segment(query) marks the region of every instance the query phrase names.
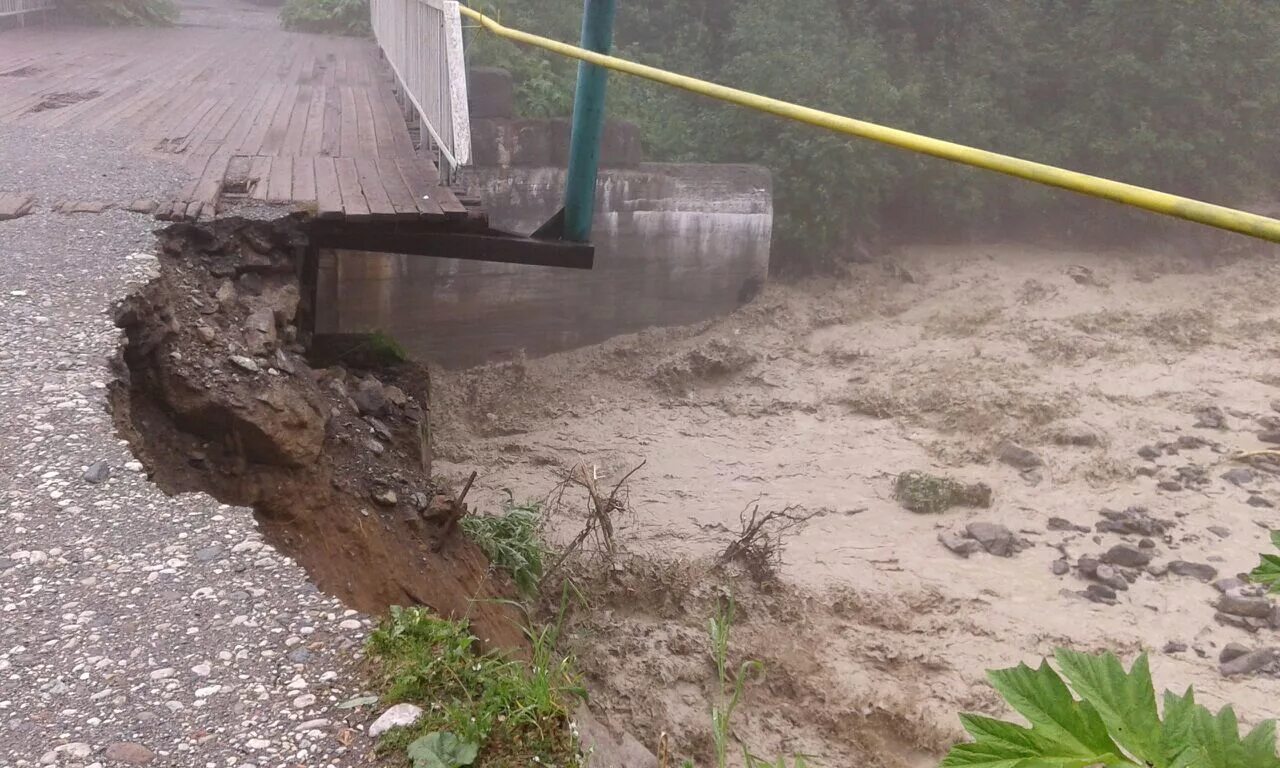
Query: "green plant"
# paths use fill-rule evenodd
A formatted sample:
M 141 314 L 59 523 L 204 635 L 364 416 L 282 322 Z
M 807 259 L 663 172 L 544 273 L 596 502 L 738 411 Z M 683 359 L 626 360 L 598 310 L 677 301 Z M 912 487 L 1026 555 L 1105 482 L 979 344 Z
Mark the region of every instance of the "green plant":
M 179 17 L 179 11 L 173 0 L 67 0 L 59 3 L 59 9 L 77 19 L 91 23 L 115 26 L 169 26 Z
M 284 27 L 301 31 L 333 33 L 360 36 L 371 35 L 370 10 L 368 0 L 288 0 L 279 14 Z
M 585 694 L 573 673 L 570 660 L 555 653 L 556 628 L 550 627 L 529 634 L 533 651 L 527 664 L 495 652 L 479 653 L 465 622 L 444 620 L 423 608 L 392 607 L 385 622 L 371 635 L 367 647 L 384 703 L 412 702 L 424 708 L 424 716 L 412 727 L 391 730 L 378 744 L 381 754 L 407 754 L 416 768 L 467 765 L 489 766 L 540 763 L 544 765 L 571 766 L 580 765 L 577 746 L 568 726 L 570 708 Z
M 1267 588 L 1269 592 L 1280 593 L 1280 555 L 1270 554 L 1262 554 L 1260 563 L 1249 575 L 1250 580 Z M 1280 530 L 1271 532 L 1270 536 L 1273 546 L 1280 550 Z
M 541 503 L 532 500 L 517 505 L 509 492 L 500 514 L 489 516 L 466 516 L 461 521 L 462 530 L 486 553 L 492 563 L 508 572 L 522 593 L 528 596 L 536 593 L 543 574 L 548 550 L 540 537 Z
M 961 714 L 961 722 L 975 741 L 953 747 L 941 764 L 943 768 L 1182 768 L 1277 768 L 1274 721 L 1264 721 L 1241 739 L 1234 710 L 1226 706 L 1216 715 L 1195 701 L 1192 688 L 1182 695 L 1166 692 L 1163 698 L 1163 719 L 1159 711 L 1146 655 L 1139 656 L 1127 673 L 1118 659 L 1110 653 L 1092 655 L 1061 649 L 1054 654 L 1062 676 L 1044 661 L 1037 670 L 1024 665 L 988 672 L 992 684 L 1011 706 L 1029 722 L 1029 727 L 974 714 Z

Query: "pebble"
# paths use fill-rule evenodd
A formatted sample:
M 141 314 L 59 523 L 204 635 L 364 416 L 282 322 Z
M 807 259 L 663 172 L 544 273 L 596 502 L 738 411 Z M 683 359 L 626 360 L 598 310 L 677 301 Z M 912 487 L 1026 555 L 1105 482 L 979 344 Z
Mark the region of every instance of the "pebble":
M 271 742 L 265 739 L 257 738 L 247 740 L 245 744 L 247 749 L 255 751 L 267 749 L 271 744 Z
M 321 718 L 305 721 L 297 725 L 293 730 L 300 732 L 305 731 L 322 729 L 328 727 L 331 723 L 330 719 Z
M 1067 574 L 1070 570 L 1070 565 L 1068 561 L 1064 559 L 1056 559 L 1051 564 L 1051 572 L 1055 575 L 1061 576 Z
M 149 676 L 151 680 L 158 681 L 167 679 L 173 677 L 175 674 L 175 670 L 171 667 L 157 669 L 152 671 Z
M 1215 567 L 1205 564 L 1195 563 L 1179 560 L 1168 563 L 1168 571 L 1177 575 L 1195 578 L 1206 583 L 1213 581 L 1217 576 L 1218 572 Z
M 390 507 L 395 506 L 398 502 L 398 498 L 396 493 L 388 489 L 375 492 L 372 496 L 373 500 L 380 505 Z
M 1142 568 L 1150 563 L 1152 556 L 1150 552 L 1124 544 L 1117 544 L 1102 555 L 1101 559 L 1104 563 L 1132 568 Z
M 1044 462 L 1040 456 L 1034 452 L 1013 442 L 1005 441 L 998 448 L 998 458 L 1004 463 L 1019 469 L 1026 470 L 1034 469 L 1043 466 Z
M 104 755 L 107 760 L 134 765 L 144 765 L 149 763 L 156 757 L 151 750 L 139 744 L 128 742 L 115 742 L 106 747 Z
M 1157 487 L 1161 490 L 1172 492 L 1182 491 L 1183 487 L 1181 483 L 1173 480 L 1164 480 L 1157 483 Z
M 247 372 L 255 373 L 260 371 L 260 367 L 256 361 L 249 357 L 238 355 L 233 355 L 228 358 L 231 363 Z
M 1269 619 L 1272 613 L 1272 604 L 1270 600 L 1264 597 L 1250 597 L 1224 593 L 1219 598 L 1216 604 L 1218 610 L 1231 615 L 1263 619 Z
M 1231 534 L 1231 530 L 1223 526 L 1218 526 L 1210 526 L 1206 529 L 1219 537 L 1224 539 L 1229 537 Z
M 292 703 L 295 708 L 301 709 L 309 707 L 315 704 L 317 700 L 316 696 L 312 694 L 303 694 L 293 699 Z
M 1015 552 L 1015 540 L 1011 531 L 1004 526 L 985 522 L 977 522 L 966 525 L 966 533 L 980 544 L 985 551 L 995 556 L 1004 557 L 1011 557 Z
M 971 554 L 982 549 L 981 544 L 976 540 L 951 532 L 944 531 L 938 534 L 938 540 L 950 551 L 962 557 L 966 558 Z
M 422 709 L 412 704 L 402 703 L 390 707 L 369 726 L 368 735 L 373 738 L 377 738 L 392 728 L 411 726 L 419 720 L 423 713 Z
M 1237 486 L 1242 486 L 1254 482 L 1254 474 L 1249 468 L 1238 467 L 1229 470 L 1221 475 L 1221 478 Z
M 361 629 L 363 625 L 359 620 L 353 619 L 348 619 L 339 623 L 339 628 L 346 630 L 357 630 Z
M 87 483 L 96 485 L 106 481 L 110 476 L 110 465 L 105 461 L 100 460 L 88 466 L 82 476 L 83 481 Z
M 207 677 L 211 674 L 212 670 L 211 665 L 207 662 L 203 662 L 192 667 L 191 672 L 198 677 L 202 678 Z
M 1187 644 L 1179 641 L 1168 641 L 1163 648 L 1163 652 L 1168 654 L 1185 652 L 1188 648 Z
M 1220 665 L 1220 671 L 1222 675 L 1228 677 L 1246 674 L 1251 674 L 1270 666 L 1280 659 L 1280 649 L 1272 648 L 1262 648 L 1245 654 Z
M 1239 643 L 1232 642 L 1225 645 L 1219 656 L 1220 663 L 1225 663 L 1236 659 L 1249 653 L 1250 649 Z
M 1247 501 L 1250 506 L 1257 508 L 1274 508 L 1274 503 L 1259 495 L 1251 495 Z

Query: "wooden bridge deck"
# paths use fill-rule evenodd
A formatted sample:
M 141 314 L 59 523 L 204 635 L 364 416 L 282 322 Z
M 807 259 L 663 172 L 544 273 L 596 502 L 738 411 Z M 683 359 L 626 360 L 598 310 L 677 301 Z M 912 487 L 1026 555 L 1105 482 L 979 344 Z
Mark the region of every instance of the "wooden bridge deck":
M 249 199 L 315 209 L 319 217 L 341 220 L 425 221 L 466 217 L 467 210 L 441 181 L 432 159 L 416 151 L 386 68 L 370 40 L 284 32 L 272 20 L 256 26 L 189 25 L 166 29 L 35 27 L 0 32 L 0 122 L 89 132 L 104 130 L 135 136 L 141 150 L 179 157 L 195 178 L 176 201 L 159 201 L 157 217 L 177 219 L 212 218 L 222 201 L 241 194 Z

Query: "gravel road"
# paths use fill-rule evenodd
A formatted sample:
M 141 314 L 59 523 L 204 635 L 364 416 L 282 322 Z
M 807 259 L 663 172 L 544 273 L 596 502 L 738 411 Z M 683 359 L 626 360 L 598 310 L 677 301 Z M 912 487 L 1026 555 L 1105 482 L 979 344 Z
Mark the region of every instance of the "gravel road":
M 301 569 L 262 541 L 250 510 L 227 507 L 202 494 L 169 499 L 150 484 L 114 432 L 106 407 L 107 363 L 119 339 L 107 309 L 155 268 L 151 218 L 114 209 L 97 215 L 49 213 L 49 201 L 68 198 L 124 203 L 141 196 L 162 198 L 186 181 L 180 166 L 130 153 L 127 142 L 108 137 L 38 133 L 0 126 L 0 192 L 32 192 L 40 197 L 36 213 L 0 226 L 0 526 L 0 766 L 196 766 L 242 768 L 363 765 L 369 739 L 344 721 L 364 718 L 364 713 L 335 706 L 360 694 L 357 666 L 368 621 L 311 587 Z

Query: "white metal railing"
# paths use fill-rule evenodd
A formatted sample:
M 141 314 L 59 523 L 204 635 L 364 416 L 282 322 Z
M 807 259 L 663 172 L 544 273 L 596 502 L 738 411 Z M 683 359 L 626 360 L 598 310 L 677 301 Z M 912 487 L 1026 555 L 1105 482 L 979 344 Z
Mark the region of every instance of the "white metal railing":
M 0 17 L 13 16 L 21 16 L 33 12 L 55 10 L 55 0 L 0 0 Z
M 471 152 L 469 116 L 462 32 L 458 3 L 454 0 L 371 0 L 372 24 L 375 36 L 402 88 L 441 155 L 453 169 L 469 163 Z

